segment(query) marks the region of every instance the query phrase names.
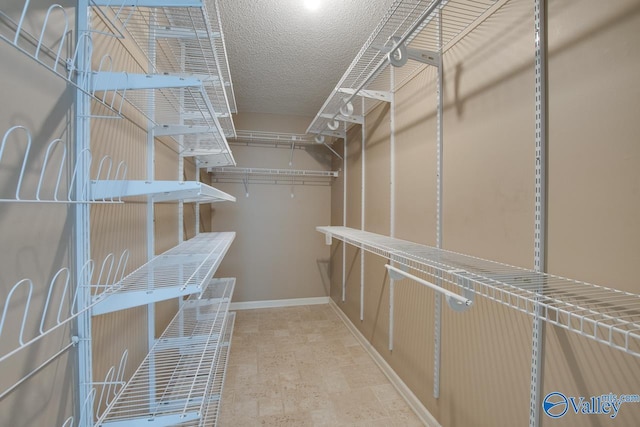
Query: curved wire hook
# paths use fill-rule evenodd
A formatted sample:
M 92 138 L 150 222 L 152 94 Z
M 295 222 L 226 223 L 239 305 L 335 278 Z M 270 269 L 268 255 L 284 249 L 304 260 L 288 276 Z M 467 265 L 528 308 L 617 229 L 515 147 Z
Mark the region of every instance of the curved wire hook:
M 57 282 L 57 278 L 63 273 L 66 273 L 66 278 L 65 283 L 60 301 L 60 305 L 58 309 L 57 319 L 57 324 L 61 323 L 60 319 L 62 303 L 64 299 L 67 292 L 70 281 L 70 276 L 69 269 L 65 267 L 65 268 L 60 269 L 52 279 L 49 286 L 49 290 L 47 296 L 43 310 L 40 325 L 40 333 L 43 334 L 45 333 L 44 329 L 44 325 L 48 311 L 54 287 Z
M 63 139 L 58 138 L 50 142 L 47 149 L 45 156 L 41 173 L 39 178 L 38 185 L 36 191 L 36 200 L 40 200 L 40 193 L 43 181 L 44 181 L 46 169 L 49 161 L 49 157 L 54 147 L 58 145 L 58 143 L 62 143 L 63 151 L 63 155 L 61 160 L 55 187 L 54 189 L 53 200 L 58 201 L 58 192 L 63 172 L 65 160 L 66 160 L 67 152 L 66 146 L 62 140 Z
M 79 155 L 80 158 L 76 160 L 74 168 L 70 182 L 68 194 L 70 195 L 69 200 L 71 200 L 71 194 L 74 193 L 74 185 L 78 177 L 79 172 L 78 172 L 81 163 L 86 165 L 86 169 L 90 170 L 92 162 L 92 156 L 91 152 L 89 148 L 84 148 Z M 90 188 L 89 183 L 90 180 L 86 179 L 82 189 L 80 189 L 80 194 L 75 193 L 75 201 L 85 201 L 88 199 L 87 194 L 87 189 Z M 80 160 L 81 157 L 85 157 L 85 161 Z
M 22 322 L 20 329 L 19 338 L 18 342 L 21 346 L 25 345 L 23 336 L 32 295 L 33 293 L 33 282 L 29 279 L 22 279 L 13 286 L 7 297 L 0 322 L 0 337 L 1 337 L 3 329 L 4 324 L 13 293 L 24 283 L 28 283 L 28 289 L 27 300 L 25 304 Z
M 35 53 L 34 58 L 37 59 L 41 48 L 45 32 L 51 12 L 55 9 L 61 10 L 63 14 L 64 24 L 65 22 L 63 34 L 60 40 L 58 49 L 55 60 L 54 65 L 58 63 L 61 53 L 64 42 L 68 31 L 69 25 L 67 12 L 61 5 L 57 4 L 52 4 L 48 9 L 44 20 L 43 25 L 36 49 Z
M 0 162 L 2 159 L 3 154 L 9 135 L 15 131 L 20 129 L 24 130 L 27 136 L 27 145 L 18 181 L 16 188 L 15 196 L 16 200 L 20 200 L 20 191 L 29 155 L 31 147 L 32 139 L 31 135 L 28 129 L 23 126 L 20 125 L 12 127 L 5 133 L 0 146 Z

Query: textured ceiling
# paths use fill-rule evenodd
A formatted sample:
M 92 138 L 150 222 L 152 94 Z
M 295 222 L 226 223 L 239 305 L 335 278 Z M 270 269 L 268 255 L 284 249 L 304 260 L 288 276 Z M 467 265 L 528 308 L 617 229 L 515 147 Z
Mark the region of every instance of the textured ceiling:
M 251 112 L 315 116 L 353 59 L 391 4 L 393 0 L 320 0 L 320 8 L 314 12 L 305 8 L 305 0 L 219 0 L 232 80 L 239 112 Z

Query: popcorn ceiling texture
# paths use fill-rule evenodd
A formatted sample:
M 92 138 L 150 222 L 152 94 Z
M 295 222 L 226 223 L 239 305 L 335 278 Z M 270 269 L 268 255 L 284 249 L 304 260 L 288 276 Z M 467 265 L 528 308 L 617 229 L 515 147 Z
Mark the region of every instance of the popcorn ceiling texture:
M 319 10 L 310 11 L 305 8 L 303 0 L 219 0 L 230 67 L 239 112 L 251 112 L 315 116 L 362 46 L 391 4 L 393 0 L 322 0 Z

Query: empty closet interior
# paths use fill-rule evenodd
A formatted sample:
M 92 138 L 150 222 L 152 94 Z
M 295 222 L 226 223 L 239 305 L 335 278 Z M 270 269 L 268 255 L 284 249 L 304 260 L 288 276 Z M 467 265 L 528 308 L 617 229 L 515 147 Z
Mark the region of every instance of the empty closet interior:
M 84 0 L 73 1 L 5 0 L 0 7 L 0 73 L 0 426 L 217 426 L 237 310 L 328 303 L 339 315 L 426 426 L 636 425 L 640 415 L 640 288 L 633 267 L 640 257 L 640 84 L 640 2 L 581 0 L 380 0 L 376 1 Z M 616 404 L 601 404 L 614 394 Z

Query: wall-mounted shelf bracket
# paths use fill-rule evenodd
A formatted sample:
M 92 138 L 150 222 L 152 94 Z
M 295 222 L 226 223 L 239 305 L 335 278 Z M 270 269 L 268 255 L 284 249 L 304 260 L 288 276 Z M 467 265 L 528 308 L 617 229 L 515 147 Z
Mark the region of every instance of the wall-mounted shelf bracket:
M 357 95 L 362 97 L 376 100 L 386 102 L 392 102 L 392 96 L 391 92 L 387 91 L 367 90 L 361 90 L 357 91 Z M 340 88 L 337 92 L 351 95 L 356 94 L 356 90 L 349 88 Z
M 98 72 L 93 74 L 92 83 L 92 92 L 122 90 L 141 90 L 171 88 L 196 87 L 202 86 L 202 82 L 199 78 L 167 75 L 156 75 L 132 74 L 121 72 Z
M 319 135 L 329 136 L 332 137 L 339 138 L 343 139 L 346 138 L 346 133 L 345 131 L 337 130 L 327 130 L 329 129 L 319 132 Z
M 410 59 L 422 63 L 436 67 L 440 67 L 440 55 L 438 52 L 422 49 L 410 48 L 403 45 L 400 47 L 383 47 L 375 46 L 376 49 L 384 53 L 389 53 L 397 50 L 406 57 L 406 60 Z M 397 62 L 391 61 L 390 64 L 397 67 L 404 65 L 405 61 L 399 61 Z
M 337 115 L 334 119 L 333 115 L 329 114 L 321 114 L 320 116 L 324 118 L 332 119 L 336 120 L 341 121 L 358 124 L 363 124 L 364 122 L 364 117 L 362 116 L 351 116 Z

